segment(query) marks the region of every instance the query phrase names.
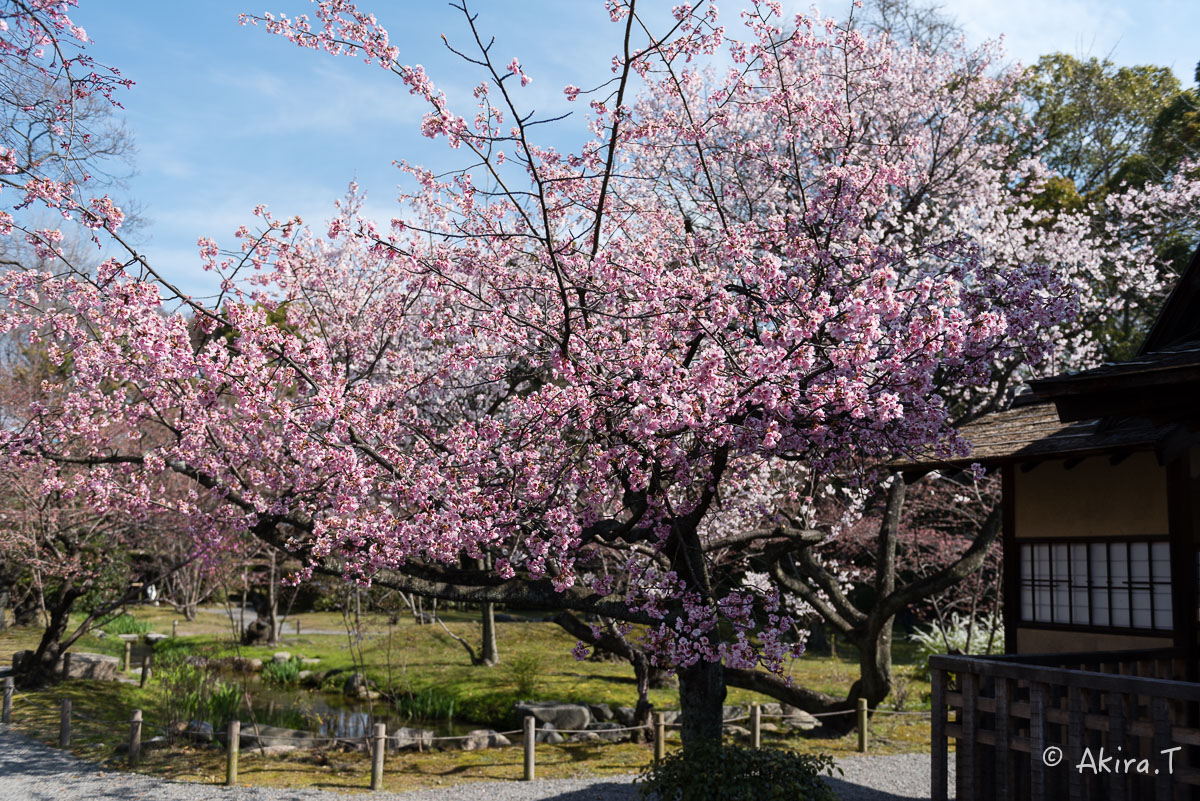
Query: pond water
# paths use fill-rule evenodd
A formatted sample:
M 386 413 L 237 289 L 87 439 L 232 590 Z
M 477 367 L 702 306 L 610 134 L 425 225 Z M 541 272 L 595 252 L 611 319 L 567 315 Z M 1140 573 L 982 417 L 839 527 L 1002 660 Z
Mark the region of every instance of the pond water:
M 297 688 L 285 688 L 268 685 L 256 680 L 247 686 L 258 723 L 308 731 L 323 737 L 364 737 L 372 733 L 374 723 L 385 723 L 389 732 L 403 726 L 434 730 L 436 736 L 455 736 L 484 726 L 480 724 L 457 720 L 418 720 L 403 716 L 385 699 L 368 702 L 345 698 L 337 694 Z

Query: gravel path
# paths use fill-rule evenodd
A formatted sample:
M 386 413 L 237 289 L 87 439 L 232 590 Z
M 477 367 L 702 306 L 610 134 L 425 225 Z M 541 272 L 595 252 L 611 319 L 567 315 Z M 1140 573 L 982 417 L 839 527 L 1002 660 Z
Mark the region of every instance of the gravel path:
M 15 733 L 0 730 L 0 801 L 48 801 L 52 799 L 85 799 L 97 801 L 332 801 L 362 801 L 365 797 L 382 801 L 634 801 L 639 797 L 627 778 L 606 778 L 567 780 L 543 780 L 528 784 L 520 782 L 479 782 L 407 793 L 347 794 L 316 790 L 293 790 L 258 788 L 230 788 L 181 782 L 171 782 L 140 775 L 108 771 Z M 894 801 L 929 798 L 929 756 L 922 754 L 906 755 L 852 758 L 839 761 L 846 776 L 829 780 L 844 801 Z

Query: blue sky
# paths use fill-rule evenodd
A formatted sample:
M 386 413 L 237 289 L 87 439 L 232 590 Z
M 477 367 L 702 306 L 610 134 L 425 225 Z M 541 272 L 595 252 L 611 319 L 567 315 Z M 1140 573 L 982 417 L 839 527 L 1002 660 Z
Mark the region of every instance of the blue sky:
M 261 202 L 279 216 L 299 215 L 317 226 L 329 218 L 333 202 L 354 178 L 368 192 L 368 213 L 382 220 L 395 215 L 398 174 L 391 162 L 401 158 L 438 169 L 456 165 L 455 153 L 419 135 L 422 108 L 393 75 L 357 60 L 301 49 L 258 28 L 237 26 L 238 12 L 309 12 L 305 0 L 207 0 L 188 4 L 177 0 L 82 0 L 73 17 L 95 41 L 89 50 L 102 62 L 116 66 L 137 85 L 122 95 L 126 123 L 136 142 L 135 170 L 125 195 L 135 198 L 145 222 L 138 236 L 153 263 L 196 296 L 211 291 L 213 281 L 196 266 L 195 241 L 201 234 L 228 244 L 237 225 L 254 222 L 250 211 Z M 1200 2 L 1193 0 L 947 0 L 945 10 L 958 19 L 973 42 L 1003 34 L 1010 59 L 1030 64 L 1039 54 L 1059 50 L 1078 55 L 1108 56 L 1120 64 L 1149 63 L 1169 65 L 1186 85 L 1200 53 L 1194 33 L 1200 29 Z M 552 113 L 576 111 L 575 119 L 557 125 L 552 143 L 573 150 L 581 135 L 583 103 L 567 104 L 560 91 L 567 84 L 590 86 L 604 79 L 621 31 L 609 22 L 601 0 L 473 0 L 482 28 L 497 36 L 495 55 L 502 64 L 517 55 L 534 82 L 519 93 L 526 106 Z M 360 0 L 388 28 L 405 64 L 420 63 L 465 113 L 477 75 L 443 48 L 439 34 L 461 43 L 468 34 L 460 13 L 439 0 Z M 735 25 L 739 0 L 719 3 L 725 23 Z M 662 18 L 677 0 L 652 0 L 648 5 Z M 822 4 L 831 14 L 843 11 L 845 2 Z M 797 10 L 809 3 L 789 2 Z

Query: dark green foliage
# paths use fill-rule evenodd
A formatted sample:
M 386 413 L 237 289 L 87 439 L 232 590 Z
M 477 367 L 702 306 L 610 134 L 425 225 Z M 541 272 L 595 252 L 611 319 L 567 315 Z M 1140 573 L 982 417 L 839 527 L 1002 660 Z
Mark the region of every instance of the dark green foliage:
M 103 630 L 108 634 L 114 636 L 124 634 L 144 634 L 152 631 L 150 622 L 138 620 L 128 613 L 124 613 L 115 617 L 103 626 Z
M 838 771 L 831 756 L 799 754 L 793 751 L 699 744 L 686 751 L 674 751 L 659 764 L 646 768 L 638 779 L 642 797 L 666 801 L 836 801 L 837 796 L 821 777 Z
M 294 686 L 299 683 L 300 661 L 297 657 L 293 656 L 288 660 L 284 662 L 271 661 L 264 665 L 261 675 L 264 683 L 283 687 Z
M 420 692 L 401 695 L 395 701 L 395 707 L 400 714 L 412 720 L 425 721 L 450 720 L 454 715 L 456 703 L 456 699 L 434 688 L 431 688 Z

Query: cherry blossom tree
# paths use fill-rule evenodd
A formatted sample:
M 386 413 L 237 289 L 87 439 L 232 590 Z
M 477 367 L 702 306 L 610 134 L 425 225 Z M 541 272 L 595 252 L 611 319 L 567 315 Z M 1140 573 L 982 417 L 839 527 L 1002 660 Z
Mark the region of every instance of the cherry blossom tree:
M 567 86 L 567 101 L 589 98 L 593 136 L 573 155 L 536 144 L 539 119 L 523 111 L 519 93 L 531 80 L 518 59 L 499 58 L 464 3 L 468 45 L 455 49 L 482 71 L 473 115 L 459 116 L 421 67 L 402 65 L 385 29 L 346 0 L 320 0 L 314 16 L 246 18 L 305 47 L 358 56 L 391 72 L 429 107 L 421 132 L 465 154 L 466 168 L 444 176 L 404 163 L 412 188 L 401 198 L 404 214 L 383 227 L 363 218 L 353 190 L 321 233 L 257 209 L 258 228 L 237 230 L 233 251 L 201 238 L 200 258 L 221 284 L 220 297 L 207 303 L 184 296 L 119 233 L 120 210 L 37 175 L 23 176 L 27 201 L 51 204 L 127 250 L 91 275 L 70 268 L 51 231 L 26 232 L 64 267 L 0 276 L 0 329 L 24 331 L 69 370 L 45 388 L 54 400 L 0 433 L 0 449 L 12 465 L 34 464 L 52 481 L 79 464 L 90 468 L 81 486 L 100 513 L 144 514 L 164 501 L 215 551 L 247 533 L 302 555 L 308 568 L 443 599 L 552 608 L 614 621 L 610 635 L 635 638 L 654 663 L 679 673 L 684 745 L 719 738 L 727 677 L 782 675 L 804 636 L 776 587 L 753 588 L 741 581 L 747 559 L 805 552 L 838 531 L 815 517 L 813 495 L 833 480 L 862 493 L 881 477 L 876 465 L 919 451 L 963 455 L 961 398 L 998 398 L 997 377 L 1049 360 L 1077 327 L 1092 257 L 1068 219 L 1045 226 L 1012 187 L 1034 192 L 1044 173 L 1035 161 L 1009 165 L 992 126 L 974 123 L 979 97 L 1003 97 L 1010 80 L 965 71 L 980 54 L 920 54 L 836 20 L 783 16 L 776 3 L 753 4 L 736 39 L 708 1 L 676 8 L 671 28 L 653 33 L 632 0 L 607 4 L 621 43 L 613 81 L 590 92 Z M 12 42 L 73 31 L 57 3 L 21 7 L 5 36 Z M 996 103 L 997 124 L 1019 124 L 1017 111 Z M 172 498 L 162 489 L 181 476 L 189 490 Z M 112 77 L 79 89 L 106 97 Z M 1128 271 L 1141 276 L 1136 245 L 1128 246 Z M 13 43 L 0 56 L 36 58 Z M 975 414 L 997 400 L 966 404 Z

